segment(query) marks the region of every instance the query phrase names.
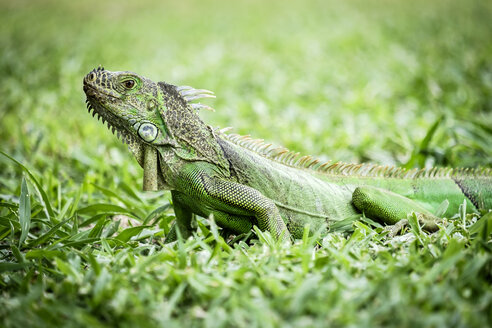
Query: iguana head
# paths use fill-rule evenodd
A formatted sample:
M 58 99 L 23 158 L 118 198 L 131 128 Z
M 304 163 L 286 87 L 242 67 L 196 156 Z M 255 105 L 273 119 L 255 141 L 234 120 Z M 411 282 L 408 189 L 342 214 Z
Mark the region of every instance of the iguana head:
M 212 109 L 207 105 L 191 102 L 197 99 L 214 97 L 210 91 L 191 88 L 186 86 L 180 87 L 162 82 L 154 82 L 137 74 L 128 71 L 112 72 L 99 67 L 88 73 L 83 80 L 83 89 L 87 97 L 86 101 L 89 112 L 93 111 L 93 116 L 97 115 L 125 142 L 129 144 L 129 148 L 145 172 L 158 169 L 157 163 L 150 163 L 147 158 L 153 158 L 153 162 L 160 160 L 156 154 L 171 150 L 181 159 L 187 161 L 202 160 L 211 162 L 227 169 L 228 165 L 210 127 L 203 123 L 195 111 L 199 109 Z
M 142 143 L 157 144 L 163 142 L 165 130 L 160 111 L 164 104 L 163 96 L 157 83 L 131 72 L 111 72 L 99 67 L 86 75 L 83 81 L 83 88 L 87 98 L 86 102 L 89 112 L 93 110 L 93 116 L 98 115 L 112 129 L 113 133 L 117 131 L 118 135 L 124 142 L 133 143 L 137 142 Z
M 196 99 L 214 97 L 211 91 L 200 89 L 196 89 L 186 86 L 179 87 L 162 82 L 154 82 L 135 73 L 126 71 L 116 72 L 108 71 L 101 67 L 94 69 L 85 76 L 83 82 L 83 88 L 87 98 L 86 102 L 89 112 L 93 110 L 93 116 L 97 115 L 115 132 L 122 136 L 124 142 L 141 143 L 156 145 L 168 144 L 173 139 L 173 130 L 182 129 L 182 125 L 167 117 L 167 111 L 182 112 L 178 115 L 182 122 L 186 116 L 186 123 L 190 130 L 197 130 L 201 128 L 201 121 L 194 125 L 190 123 L 197 120 L 188 116 L 194 114 L 194 109 L 211 109 L 209 106 L 191 102 Z

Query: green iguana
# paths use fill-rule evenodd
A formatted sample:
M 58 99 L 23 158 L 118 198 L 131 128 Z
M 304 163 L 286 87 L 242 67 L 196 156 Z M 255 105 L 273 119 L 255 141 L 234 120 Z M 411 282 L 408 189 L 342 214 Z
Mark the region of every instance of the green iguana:
M 492 206 L 492 169 L 458 169 L 440 168 L 407 170 L 395 167 L 382 167 L 370 164 L 323 163 L 309 156 L 303 156 L 249 137 L 226 133 L 222 130 L 214 129 L 204 123 L 197 114 L 198 109 L 211 107 L 193 101 L 201 98 L 214 97 L 212 92 L 185 86 L 177 86 L 161 82 L 157 83 L 131 72 L 112 72 L 98 66 L 82 80 L 88 109 L 99 116 L 126 143 L 144 171 L 144 190 L 170 189 L 176 220 L 165 241 L 175 240 L 177 227 L 184 238 L 191 235 L 191 222 L 193 213 L 208 218 L 212 213 L 218 226 L 238 234 L 249 232 L 255 224 L 263 231 L 268 231 L 276 238 L 301 238 L 306 224 L 312 231 L 327 230 L 334 223 L 363 213 L 368 217 L 389 224 L 395 224 L 413 212 L 417 214 L 426 230 L 437 230 L 435 213 L 441 204 L 450 204 L 440 215 L 449 216 L 458 212 L 459 205 L 466 201 L 466 209 L 473 212 L 490 210 Z

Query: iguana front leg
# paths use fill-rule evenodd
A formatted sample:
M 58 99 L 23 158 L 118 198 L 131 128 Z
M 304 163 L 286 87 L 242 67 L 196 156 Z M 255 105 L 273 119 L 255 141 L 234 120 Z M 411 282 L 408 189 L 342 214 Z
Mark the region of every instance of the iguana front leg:
M 186 204 L 184 195 L 174 190 L 171 193 L 174 210 L 176 219 L 173 224 L 168 234 L 167 234 L 165 242 L 168 243 L 177 240 L 177 234 L 176 229 L 179 229 L 180 234 L 184 239 L 188 238 L 191 234 L 191 222 L 193 214 L 190 208 Z
M 165 242 L 168 243 L 177 240 L 177 234 L 176 230 L 179 229 L 181 236 L 185 239 L 191 235 L 192 231 L 191 222 L 194 210 L 205 216 L 209 213 L 204 213 L 199 208 L 197 201 L 180 192 L 173 190 L 171 192 L 173 205 L 175 213 L 176 219 L 166 237 Z M 239 234 L 249 232 L 252 228 L 254 223 L 251 217 L 235 215 L 220 211 L 214 210 L 209 214 L 213 214 L 215 220 L 219 226 Z
M 415 212 L 424 229 L 432 232 L 438 229 L 436 222 L 441 219 L 431 213 L 416 202 L 408 198 L 384 189 L 368 186 L 363 186 L 355 189 L 352 196 L 352 201 L 355 207 L 369 218 L 381 220 L 385 223 L 393 225 L 407 218 L 408 214 Z
M 214 207 L 227 213 L 238 215 L 251 215 L 256 217 L 260 230 L 270 232 L 274 238 L 281 238 L 290 240 L 290 234 L 285 223 L 282 218 L 278 209 L 274 202 L 255 189 L 238 183 L 217 178 L 214 178 L 204 174 L 201 183 L 204 189 L 204 194 L 211 202 Z
M 227 228 L 232 225 L 236 231 L 244 231 L 249 230 L 254 222 L 247 219 L 254 217 L 261 231 L 268 231 L 276 238 L 290 239 L 290 234 L 283 220 L 277 207 L 272 200 L 265 196 L 256 189 L 231 181 L 216 177 L 203 170 L 192 168 L 183 171 L 182 179 L 179 183 L 182 185 L 181 192 L 192 198 L 194 198 L 204 207 L 208 209 L 207 215 L 212 214 L 216 216 L 218 224 Z M 230 224 L 220 224 L 225 222 Z

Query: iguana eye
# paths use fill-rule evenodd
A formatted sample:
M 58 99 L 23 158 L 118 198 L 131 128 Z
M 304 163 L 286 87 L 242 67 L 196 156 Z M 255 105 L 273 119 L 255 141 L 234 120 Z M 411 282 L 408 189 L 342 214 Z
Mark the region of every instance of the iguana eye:
M 150 143 L 150 142 L 154 141 L 157 137 L 158 133 L 157 127 L 153 124 L 149 123 L 143 123 L 140 127 L 138 131 L 139 136 L 145 141 Z
M 127 80 L 123 82 L 124 87 L 128 89 L 132 89 L 135 85 L 135 81 L 133 80 Z

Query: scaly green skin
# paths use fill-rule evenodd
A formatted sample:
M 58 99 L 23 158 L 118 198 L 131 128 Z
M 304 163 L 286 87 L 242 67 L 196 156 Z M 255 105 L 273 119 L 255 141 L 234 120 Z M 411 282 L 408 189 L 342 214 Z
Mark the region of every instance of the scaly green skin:
M 196 99 L 211 96 L 209 91 L 175 86 L 162 82 L 157 83 L 130 72 L 111 72 L 97 67 L 83 79 L 88 107 L 120 135 L 144 170 L 144 190 L 170 189 L 177 220 L 166 241 L 176 240 L 176 226 L 184 237 L 191 235 L 191 221 L 194 213 L 206 217 L 213 215 L 218 225 L 235 233 L 249 232 L 254 224 L 278 238 L 301 237 L 305 225 L 309 224 L 311 231 L 325 229 L 335 222 L 362 214 L 392 225 L 413 212 L 417 213 L 428 230 L 435 230 L 437 217 L 433 215 L 443 202 L 449 202 L 445 217 L 457 213 L 459 205 L 466 201 L 468 211 L 488 210 L 492 208 L 492 174 L 490 170 L 457 170 L 435 169 L 414 172 L 401 169 L 339 163 L 323 164 L 309 157 L 301 157 L 282 148 L 271 148 L 259 141 L 214 130 L 202 122 L 195 110 L 208 107 L 190 102 Z

